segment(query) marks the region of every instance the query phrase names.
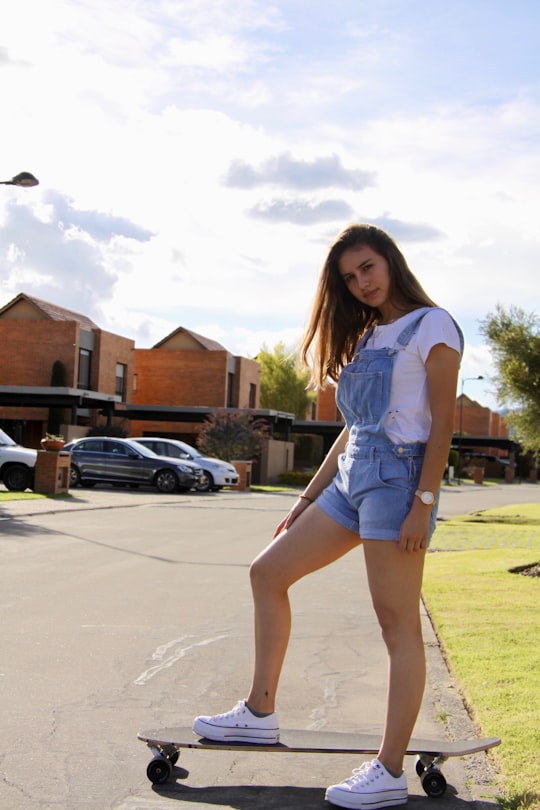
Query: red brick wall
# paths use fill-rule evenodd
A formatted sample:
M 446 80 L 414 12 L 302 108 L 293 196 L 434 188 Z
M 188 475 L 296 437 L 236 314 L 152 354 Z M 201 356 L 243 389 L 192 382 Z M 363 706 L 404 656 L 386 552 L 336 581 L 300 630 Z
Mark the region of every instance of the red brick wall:
M 226 407 L 228 361 L 229 355 L 226 351 L 149 349 L 150 350 L 136 349 L 134 353 L 134 366 L 137 377 L 136 388 L 132 396 L 132 402 L 138 404 L 176 406 L 197 406 Z
M 94 330 L 95 340 L 91 368 L 91 389 L 114 395 L 116 386 L 116 364 L 120 363 L 126 366 L 126 389 L 124 401 L 130 403 L 132 396 L 132 382 L 134 370 L 134 363 L 135 345 L 133 341 L 115 334 L 99 330 Z
M 66 368 L 66 386 L 71 387 L 76 385 L 76 373 L 78 354 L 79 328 L 76 322 L 55 322 L 48 320 L 21 320 L 8 319 L 0 321 L 0 385 L 27 386 L 50 386 L 52 366 L 56 360 L 60 360 Z
M 461 424 L 463 435 L 490 436 L 504 437 L 508 435 L 507 425 L 504 419 L 498 414 L 470 399 L 465 395 L 460 395 L 456 401 L 456 405 L 454 423 L 454 432 L 459 433 Z
M 256 394 L 254 408 L 260 408 L 260 382 L 261 368 L 258 362 L 242 357 L 235 357 L 236 365 L 236 390 L 234 393 L 235 399 L 232 407 L 242 408 L 250 408 L 250 386 L 255 384 Z
M 157 436 L 175 438 L 185 441 L 195 447 L 200 426 L 200 423 L 195 422 L 161 421 L 139 420 L 125 420 L 125 426 L 128 431 L 130 436 Z
M 336 404 L 336 387 L 333 385 L 329 385 L 324 389 L 319 391 L 317 399 L 317 419 L 321 421 L 343 421 Z

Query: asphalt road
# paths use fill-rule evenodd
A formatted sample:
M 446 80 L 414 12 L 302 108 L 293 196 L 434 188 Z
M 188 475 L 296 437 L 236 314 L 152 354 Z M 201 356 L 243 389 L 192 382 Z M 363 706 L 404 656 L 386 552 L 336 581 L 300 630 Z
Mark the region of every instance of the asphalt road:
M 324 808 L 324 786 L 346 777 L 359 761 L 349 757 L 187 752 L 180 758 L 173 782 L 155 789 L 144 775 L 150 752 L 135 738 L 139 729 L 191 724 L 194 714 L 226 710 L 245 694 L 250 676 L 252 611 L 248 579 L 249 562 L 267 542 L 278 520 L 291 503 L 291 496 L 230 493 L 168 496 L 107 489 L 76 492 L 68 502 L 31 501 L 0 504 L 0 712 L 3 743 L 0 758 L 0 809 L 5 810 L 161 810 L 165 808 Z M 281 725 L 295 728 L 379 731 L 384 703 L 386 659 L 367 594 L 361 549 L 296 586 L 292 595 L 295 623 L 280 694 Z M 440 708 L 449 699 L 457 712 L 461 710 L 428 620 L 424 617 L 430 680 L 416 734 L 441 737 Z M 442 497 L 442 517 L 504 503 L 538 501 L 538 488 L 527 486 L 452 489 Z M 444 768 L 451 785 L 446 796 L 437 802 L 437 810 L 465 810 L 477 796 L 460 761 L 451 759 Z M 428 807 L 411 760 L 407 764 L 412 808 Z

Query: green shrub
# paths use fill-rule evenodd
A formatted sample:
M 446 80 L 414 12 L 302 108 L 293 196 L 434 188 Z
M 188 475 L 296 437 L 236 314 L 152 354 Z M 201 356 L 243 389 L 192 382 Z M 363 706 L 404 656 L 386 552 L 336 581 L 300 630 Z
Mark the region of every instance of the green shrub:
M 315 474 L 315 470 L 311 471 L 286 471 L 279 474 L 278 477 L 279 483 L 283 485 L 297 487 L 304 487 L 309 483 Z

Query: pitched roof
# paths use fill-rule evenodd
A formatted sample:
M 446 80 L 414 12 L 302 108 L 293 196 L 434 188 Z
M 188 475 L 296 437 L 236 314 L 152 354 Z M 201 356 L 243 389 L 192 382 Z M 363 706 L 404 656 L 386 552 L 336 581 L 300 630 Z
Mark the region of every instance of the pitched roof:
M 86 316 L 51 303 L 42 300 L 24 293 L 20 293 L 6 305 L 0 309 L 0 318 L 2 313 L 10 309 L 21 301 L 26 301 L 35 307 L 47 317 L 53 320 L 62 321 L 74 321 L 79 322 L 81 328 L 89 330 L 99 328 L 91 319 Z
M 210 339 L 183 327 L 179 327 L 152 347 L 154 348 L 158 348 L 163 346 L 168 343 L 174 343 L 174 338 L 184 335 L 191 339 L 195 343 L 199 344 L 200 348 L 211 351 L 228 351 L 225 347 L 216 341 Z

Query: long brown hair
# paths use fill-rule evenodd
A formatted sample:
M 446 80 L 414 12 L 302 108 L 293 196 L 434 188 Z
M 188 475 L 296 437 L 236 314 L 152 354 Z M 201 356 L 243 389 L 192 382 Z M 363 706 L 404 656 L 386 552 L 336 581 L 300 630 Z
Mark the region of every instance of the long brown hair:
M 319 277 L 310 319 L 301 344 L 299 354 L 301 361 L 312 368 L 311 381 L 314 388 L 323 388 L 329 378 L 336 382 L 344 365 L 351 360 L 358 340 L 366 330 L 381 318 L 379 310 L 361 303 L 349 291 L 339 272 L 339 261 L 345 251 L 365 245 L 370 247 L 388 262 L 390 277 L 390 299 L 405 312 L 421 307 L 437 305 L 428 296 L 408 266 L 405 258 L 391 237 L 378 227 L 365 224 L 352 224 L 341 232 L 330 248 Z

